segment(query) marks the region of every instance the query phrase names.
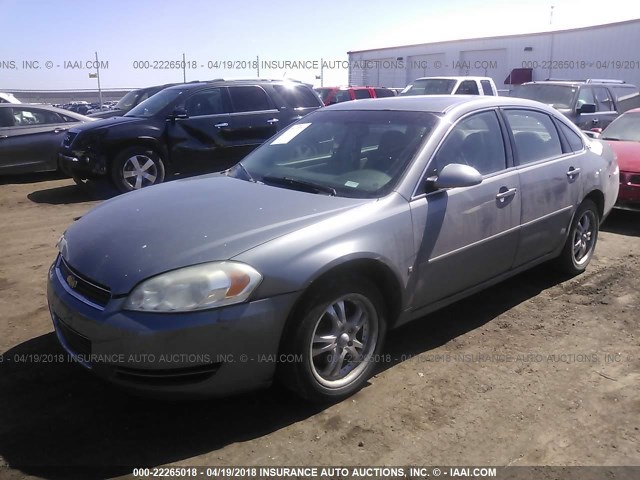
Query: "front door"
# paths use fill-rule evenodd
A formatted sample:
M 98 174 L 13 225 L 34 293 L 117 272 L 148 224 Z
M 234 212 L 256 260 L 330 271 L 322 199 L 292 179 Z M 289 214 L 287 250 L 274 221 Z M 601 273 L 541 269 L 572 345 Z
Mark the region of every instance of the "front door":
M 427 176 L 436 176 L 445 165 L 452 163 L 463 163 L 475 168 L 484 176 L 481 184 L 469 187 L 445 189 L 429 192 L 411 202 L 415 239 L 418 250 L 416 266 L 418 278 L 412 303 L 414 309 L 426 306 L 486 281 L 510 269 L 513 263 L 518 242 L 518 229 L 520 221 L 520 188 L 517 170 L 508 163 L 502 128 L 496 112 L 489 110 L 465 117 L 452 128 L 429 164 Z

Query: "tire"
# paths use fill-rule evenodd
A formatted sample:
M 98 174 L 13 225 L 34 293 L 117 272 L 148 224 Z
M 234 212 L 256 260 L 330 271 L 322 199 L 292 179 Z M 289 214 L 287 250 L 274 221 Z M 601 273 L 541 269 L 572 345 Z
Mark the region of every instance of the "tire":
M 353 394 L 364 386 L 375 367 L 383 346 L 386 330 L 386 308 L 378 289 L 364 277 L 348 277 L 335 282 L 323 284 L 320 289 L 315 289 L 291 317 L 287 325 L 281 346 L 281 358 L 296 359 L 278 365 L 278 380 L 303 398 L 316 402 L 336 402 Z
M 572 222 L 566 242 L 561 254 L 557 260 L 557 265 L 561 271 L 569 275 L 574 276 L 584 272 L 592 257 L 596 246 L 599 229 L 599 213 L 596 205 L 591 199 L 585 199 L 578 208 Z
M 165 177 L 165 169 L 164 164 L 159 154 L 150 148 L 139 146 L 141 147 L 134 147 L 124 150 L 117 155 L 111 165 L 111 177 L 114 184 L 117 189 L 122 192 L 128 192 L 163 182 Z

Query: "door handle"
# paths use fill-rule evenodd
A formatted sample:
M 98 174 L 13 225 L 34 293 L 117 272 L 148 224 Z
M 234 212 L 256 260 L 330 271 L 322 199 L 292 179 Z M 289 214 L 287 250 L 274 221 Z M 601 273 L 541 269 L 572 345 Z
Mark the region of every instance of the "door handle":
M 274 118 L 267 120 L 267 123 L 271 125 L 272 125 L 279 122 L 279 119 L 277 118 Z
M 60 133 L 68 130 L 68 128 L 56 128 L 52 131 L 55 133 Z
M 517 188 L 505 189 L 507 188 L 506 187 L 502 187 L 501 191 L 499 191 L 496 195 L 496 199 L 503 203 L 507 200 L 506 199 L 511 197 L 515 195 L 517 191 Z
M 570 167 L 566 174 L 570 179 L 572 179 L 580 173 L 581 169 L 579 168 Z
M 228 123 L 224 122 L 222 123 L 220 123 L 213 125 L 217 128 L 221 128 L 228 127 L 229 125 Z
M 0 139 L 8 138 L 8 136 L 6 135 L 0 135 Z

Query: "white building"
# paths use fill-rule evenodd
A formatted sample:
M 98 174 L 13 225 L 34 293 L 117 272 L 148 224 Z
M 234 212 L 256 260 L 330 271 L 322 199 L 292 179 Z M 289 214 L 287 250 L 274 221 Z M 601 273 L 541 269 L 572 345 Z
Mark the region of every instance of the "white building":
M 567 30 L 528 34 L 468 39 L 373 49 L 348 52 L 350 65 L 349 72 L 349 84 L 356 85 L 403 87 L 418 77 L 445 75 L 472 75 L 492 77 L 500 90 L 509 89 L 510 85 L 530 80 L 543 80 L 548 78 L 577 80 L 591 78 L 623 80 L 640 86 L 640 19 L 627 21 Z

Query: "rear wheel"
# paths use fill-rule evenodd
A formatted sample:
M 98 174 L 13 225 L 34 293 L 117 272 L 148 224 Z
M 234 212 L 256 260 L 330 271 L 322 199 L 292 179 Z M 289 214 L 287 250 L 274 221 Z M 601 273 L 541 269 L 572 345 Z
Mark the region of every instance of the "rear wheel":
M 165 170 L 163 162 L 158 153 L 153 150 L 146 147 L 131 147 L 119 153 L 114 160 L 111 166 L 111 176 L 116 188 L 122 192 L 126 192 L 139 189 L 160 183 L 164 180 L 165 174 Z
M 557 263 L 561 270 L 570 275 L 577 275 L 583 272 L 589 264 L 595 250 L 599 229 L 599 213 L 596 205 L 591 199 L 585 199 L 579 207 L 575 215 L 570 228 L 569 234 L 562 252 L 558 258 Z
M 354 277 L 331 284 L 325 284 L 323 290 L 316 290 L 291 319 L 284 337 L 281 351 L 287 359 L 295 359 L 279 365 L 279 377 L 284 384 L 304 398 L 314 401 L 336 401 L 351 395 L 364 386 L 375 367 L 375 363 L 381 351 L 386 332 L 385 307 L 378 289 L 364 277 Z

